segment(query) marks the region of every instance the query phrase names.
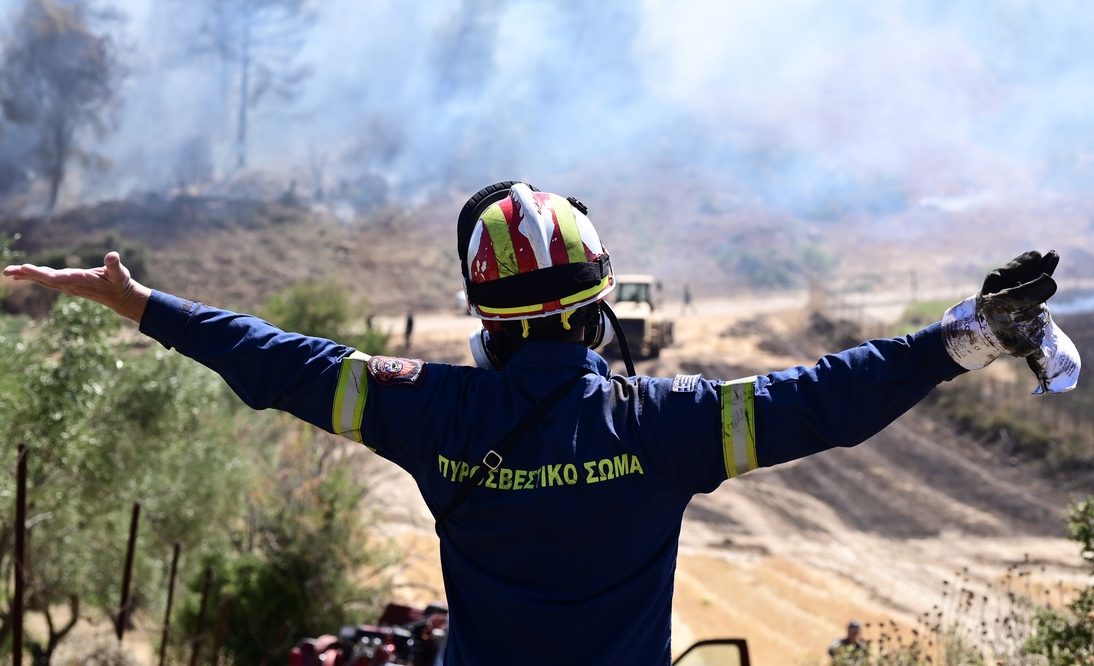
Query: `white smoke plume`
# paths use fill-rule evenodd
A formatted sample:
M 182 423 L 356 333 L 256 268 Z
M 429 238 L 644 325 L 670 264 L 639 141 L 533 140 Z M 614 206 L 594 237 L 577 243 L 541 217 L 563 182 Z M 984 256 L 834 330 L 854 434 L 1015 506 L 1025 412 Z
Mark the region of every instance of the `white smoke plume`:
M 1094 179 L 1094 86 L 1094 14 L 1082 0 L 1045 3 L 1028 0 L 922 3 L 826 1 L 610 0 L 598 3 L 536 0 L 436 0 L 425 2 L 325 0 L 312 4 L 315 15 L 297 59 L 312 70 L 293 102 L 265 103 L 251 120 L 251 165 L 300 180 L 301 186 L 350 189 L 360 182 L 379 182 L 378 197 L 473 190 L 495 179 L 518 177 L 542 183 L 574 174 L 611 181 L 637 173 L 674 173 L 735 200 L 818 220 L 858 211 L 879 216 L 922 205 L 957 211 L 1012 200 L 1082 196 Z M 237 87 L 234 78 L 216 58 L 192 50 L 201 4 L 169 0 L 101 0 L 127 16 L 130 69 L 119 130 L 98 149 L 113 158 L 113 170 L 87 185 L 87 194 L 120 195 L 231 173 Z M 9 22 L 20 0 L 0 0 L 0 21 Z

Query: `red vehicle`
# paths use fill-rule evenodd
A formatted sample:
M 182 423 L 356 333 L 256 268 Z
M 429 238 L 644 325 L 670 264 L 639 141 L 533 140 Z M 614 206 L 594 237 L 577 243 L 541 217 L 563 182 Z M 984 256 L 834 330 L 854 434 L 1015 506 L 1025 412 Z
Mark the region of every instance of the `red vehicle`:
M 393 604 L 388 604 L 376 625 L 343 626 L 338 636 L 326 635 L 301 641 L 290 653 L 289 666 L 380 666 L 384 665 L 435 666 L 438 655 L 443 649 L 447 623 L 447 609 L 442 606 L 430 606 L 420 609 Z M 714 639 L 696 642 L 673 662 L 673 666 L 750 666 L 747 642 L 743 639 Z
M 389 603 L 377 623 L 343 626 L 337 636 L 327 635 L 301 641 L 290 653 L 289 666 L 379 666 L 390 664 L 421 666 L 433 666 L 437 655 L 443 648 L 447 625 L 447 609 L 442 606 L 429 606 L 421 609 Z

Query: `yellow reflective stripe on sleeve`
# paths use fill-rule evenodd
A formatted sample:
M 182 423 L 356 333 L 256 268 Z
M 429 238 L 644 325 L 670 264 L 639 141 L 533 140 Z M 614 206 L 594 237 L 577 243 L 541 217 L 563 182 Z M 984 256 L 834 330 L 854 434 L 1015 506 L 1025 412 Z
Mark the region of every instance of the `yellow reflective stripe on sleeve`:
M 736 467 L 733 456 L 733 451 L 732 414 L 730 397 L 727 385 L 723 385 L 721 389 L 722 411 L 722 437 L 723 455 L 727 478 L 734 478 L 737 474 Z
M 752 470 L 758 467 L 755 438 L 754 397 L 756 376 L 752 376 L 721 385 L 722 413 L 722 435 L 723 455 L 727 476 L 731 478 Z
M 342 360 L 332 411 L 332 432 L 362 443 L 361 423 L 368 394 L 367 366 L 370 356 L 359 351 L 354 351 Z

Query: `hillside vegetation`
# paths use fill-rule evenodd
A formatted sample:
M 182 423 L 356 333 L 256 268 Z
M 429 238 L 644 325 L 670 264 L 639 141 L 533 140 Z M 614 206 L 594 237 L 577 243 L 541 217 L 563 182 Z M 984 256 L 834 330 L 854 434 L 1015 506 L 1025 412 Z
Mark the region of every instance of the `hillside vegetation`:
M 127 264 L 131 255 L 151 286 L 221 306 L 254 311 L 271 296 L 298 282 L 324 280 L 349 288 L 355 298 L 371 304 L 376 311 L 401 314 L 406 308 L 451 307 L 460 280 L 454 251 L 431 236 L 420 215 L 391 209 L 343 221 L 324 209 L 314 210 L 290 203 L 207 197 L 147 197 L 73 209 L 50 219 L 28 218 L 0 221 L 0 231 L 19 238 L 12 246 L 28 260 L 55 265 L 88 265 L 99 261 L 107 249 L 120 249 Z

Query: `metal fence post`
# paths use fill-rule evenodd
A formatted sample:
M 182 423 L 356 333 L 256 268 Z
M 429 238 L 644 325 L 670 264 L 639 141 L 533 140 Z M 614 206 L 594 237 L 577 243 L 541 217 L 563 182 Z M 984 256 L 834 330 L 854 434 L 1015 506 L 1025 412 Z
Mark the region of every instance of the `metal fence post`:
M 165 662 L 165 655 L 169 637 L 169 631 L 177 569 L 180 552 L 180 542 L 175 542 L 173 546 L 173 555 L 170 570 L 168 591 L 163 629 L 159 657 L 159 665 L 164 666 Z
M 198 662 L 204 624 L 205 615 L 208 597 L 212 581 L 212 569 L 209 565 L 205 570 L 196 628 L 195 636 L 193 640 L 190 666 L 196 666 Z
M 140 503 L 136 501 L 133 505 L 128 543 L 123 575 L 121 594 L 121 601 L 116 620 L 116 635 L 119 642 L 123 639 L 124 632 L 130 612 L 130 590 L 131 578 L 140 511 Z
M 15 582 L 12 625 L 13 629 L 12 646 L 13 666 L 22 666 L 23 635 L 23 619 L 25 600 L 26 572 L 25 564 L 26 549 L 25 545 L 26 527 L 26 491 L 28 446 L 23 442 L 18 448 L 16 506 L 15 531 L 15 552 L 14 556 Z

